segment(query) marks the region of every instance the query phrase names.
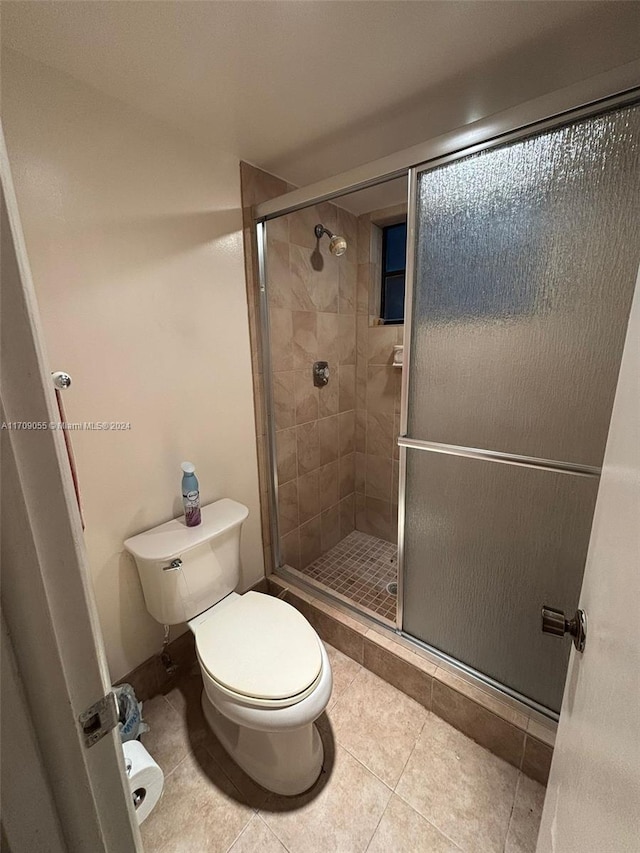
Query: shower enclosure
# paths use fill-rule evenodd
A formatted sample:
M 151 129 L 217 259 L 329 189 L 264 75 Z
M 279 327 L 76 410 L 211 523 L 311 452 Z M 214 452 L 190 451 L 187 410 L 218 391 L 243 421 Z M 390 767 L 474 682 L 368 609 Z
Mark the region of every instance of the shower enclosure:
M 472 148 L 454 144 L 408 169 L 405 324 L 386 324 L 379 310 L 384 212 L 360 212 L 367 195 L 327 193 L 331 200 L 304 206 L 294 192 L 258 212 L 267 408 L 271 419 L 273 532 L 275 564 L 383 622 L 393 622 L 400 633 L 474 677 L 553 718 L 559 710 L 569 654 L 569 645 L 540 632 L 540 611 L 544 604 L 573 614 L 577 605 L 620 360 L 640 254 L 640 109 L 635 91 L 541 121 L 488 128 Z M 313 233 L 318 222 L 347 239 L 347 254 L 335 258 Z M 313 386 L 313 364 L 327 361 L 329 384 Z M 403 209 L 387 207 L 387 223 L 403 220 Z M 398 583 L 397 609 L 392 584 Z

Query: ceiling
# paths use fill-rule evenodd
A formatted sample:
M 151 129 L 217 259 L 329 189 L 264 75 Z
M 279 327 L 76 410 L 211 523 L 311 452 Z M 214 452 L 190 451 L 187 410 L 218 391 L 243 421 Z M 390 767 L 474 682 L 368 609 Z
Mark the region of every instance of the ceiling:
M 640 57 L 640 2 L 455 2 L 340 2 L 313 0 L 274 2 L 164 2 L 128 0 L 124 2 L 10 2 L 2 2 L 3 44 L 79 79 L 101 91 L 182 129 L 216 150 L 229 151 L 300 186 L 417 143 L 455 127 Z

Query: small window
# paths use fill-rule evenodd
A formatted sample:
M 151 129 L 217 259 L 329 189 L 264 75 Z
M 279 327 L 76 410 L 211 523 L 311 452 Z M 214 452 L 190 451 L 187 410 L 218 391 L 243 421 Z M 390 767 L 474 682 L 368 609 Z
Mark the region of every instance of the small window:
M 406 221 L 382 228 L 382 251 L 381 318 L 384 324 L 400 324 L 404 322 L 405 269 L 406 264 Z

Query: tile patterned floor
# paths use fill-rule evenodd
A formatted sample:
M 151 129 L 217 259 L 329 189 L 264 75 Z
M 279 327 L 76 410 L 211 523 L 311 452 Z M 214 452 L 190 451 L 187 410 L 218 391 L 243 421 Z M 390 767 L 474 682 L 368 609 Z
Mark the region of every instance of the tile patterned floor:
M 359 531 L 353 531 L 325 554 L 303 569 L 302 575 L 309 577 L 351 602 L 395 624 L 396 614 L 396 596 L 390 594 L 386 588 L 388 583 L 397 581 L 397 546 L 389 542 Z
M 201 677 L 195 668 L 169 693 L 145 703 L 143 713 L 152 728 L 142 739 L 167 776 L 163 797 L 142 827 L 145 853 L 345 853 L 534 853 L 545 789 L 457 731 L 436 716 L 335 649 L 327 646 L 334 674 L 334 691 L 327 711 L 318 722 L 325 747 L 325 768 L 314 788 L 302 797 L 286 798 L 271 794 L 258 787 L 229 759 L 206 726 L 200 707 Z

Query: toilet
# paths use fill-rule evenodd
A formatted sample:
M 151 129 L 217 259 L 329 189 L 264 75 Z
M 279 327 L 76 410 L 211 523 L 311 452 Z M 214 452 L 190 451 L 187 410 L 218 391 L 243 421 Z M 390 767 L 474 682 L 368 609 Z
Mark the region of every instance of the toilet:
M 242 525 L 248 515 L 247 507 L 226 497 L 201 509 L 202 524 L 189 529 L 180 517 L 126 540 L 123 545 L 135 558 L 148 611 L 159 623 L 171 625 L 187 622 L 195 637 L 196 650 L 204 684 L 202 706 L 206 721 L 232 759 L 259 785 L 276 793 L 291 796 L 309 789 L 320 775 L 324 756 L 322 742 L 314 722 L 326 708 L 332 692 L 332 672 L 324 645 L 311 625 L 295 608 L 278 598 L 252 591 L 242 594 L 234 592 L 240 578 L 240 538 Z

